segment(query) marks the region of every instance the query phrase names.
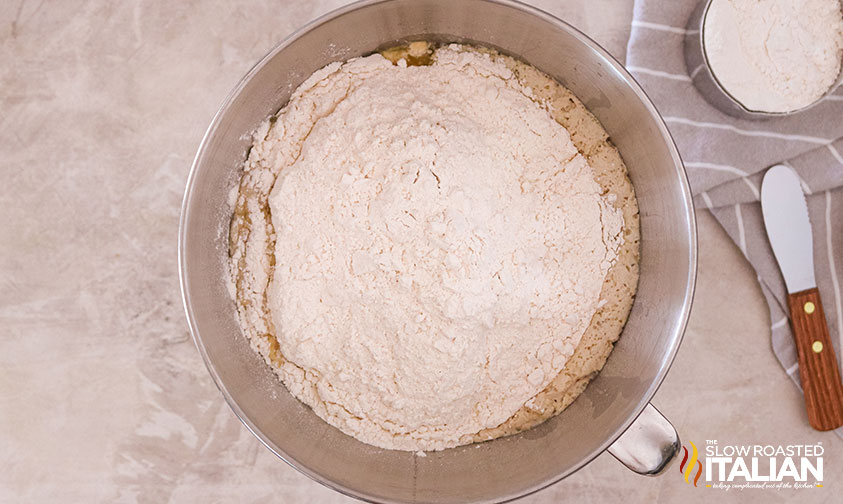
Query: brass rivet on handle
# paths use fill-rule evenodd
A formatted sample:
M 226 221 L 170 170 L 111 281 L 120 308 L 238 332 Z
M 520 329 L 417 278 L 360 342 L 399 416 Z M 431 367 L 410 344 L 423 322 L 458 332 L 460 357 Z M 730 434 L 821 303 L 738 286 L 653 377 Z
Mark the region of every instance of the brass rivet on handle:
M 804 309 L 805 313 L 810 314 L 812 314 L 815 310 L 815 306 L 813 302 L 809 301 L 804 304 Z
M 816 353 L 820 353 L 823 349 L 823 343 L 820 341 L 814 341 L 812 345 L 812 350 Z

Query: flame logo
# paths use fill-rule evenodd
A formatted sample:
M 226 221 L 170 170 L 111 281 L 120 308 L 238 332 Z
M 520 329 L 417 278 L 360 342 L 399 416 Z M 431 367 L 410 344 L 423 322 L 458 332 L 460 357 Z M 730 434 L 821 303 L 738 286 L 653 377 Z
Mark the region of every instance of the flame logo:
M 693 480 L 694 487 L 696 487 L 702 471 L 702 464 L 698 459 L 698 451 L 694 443 L 689 441 L 692 449 L 689 461 L 689 452 L 687 448 L 683 446 L 684 454 L 683 458 L 680 464 L 680 473 L 684 474 L 685 482 L 691 484 L 689 479 L 695 465 L 697 466 L 696 474 Z

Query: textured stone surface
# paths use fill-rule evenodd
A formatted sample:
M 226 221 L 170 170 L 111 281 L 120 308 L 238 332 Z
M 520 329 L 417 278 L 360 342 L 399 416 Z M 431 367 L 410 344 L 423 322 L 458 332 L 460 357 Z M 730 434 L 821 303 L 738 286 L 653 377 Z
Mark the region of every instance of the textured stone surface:
M 254 62 L 282 38 L 307 21 L 344 2 L 184 2 L 46 2 L 11 0 L 0 3 L 0 153 L 2 157 L 0 262 L 0 502 L 266 502 L 351 502 L 306 478 L 272 456 L 234 417 L 211 381 L 189 337 L 181 306 L 176 269 L 176 237 L 180 199 L 192 157 L 206 126 L 227 92 Z M 766 309 L 753 273 L 710 216 L 700 215 L 700 279 L 690 327 L 672 370 L 654 401 L 674 422 L 683 437 L 701 446 L 706 438 L 736 443 L 825 443 L 825 488 L 798 492 L 803 502 L 831 502 L 840 488 L 843 443 L 831 434 L 813 432 L 807 424 L 799 395 L 777 364 L 770 348 Z M 704 501 L 711 490 L 688 488 L 675 466 L 661 478 L 636 477 L 605 453 L 572 477 L 522 502 Z M 552 2 L 533 2 L 575 24 L 622 59 L 633 5 L 623 0 Z M 717 496 L 728 501 L 783 502 L 796 496 L 795 492 L 734 491 Z

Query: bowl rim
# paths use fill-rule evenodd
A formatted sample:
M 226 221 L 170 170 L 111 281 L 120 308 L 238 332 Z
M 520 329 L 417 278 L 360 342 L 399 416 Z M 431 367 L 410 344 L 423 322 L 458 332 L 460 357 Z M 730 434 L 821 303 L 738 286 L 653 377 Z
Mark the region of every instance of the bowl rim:
M 537 7 L 515 0 L 477 0 L 523 11 L 567 32 L 599 57 L 605 60 L 630 88 L 655 120 L 658 130 L 665 142 L 677 172 L 687 226 L 689 248 L 686 284 L 674 337 L 662 358 L 660 368 L 652 382 L 633 409 L 633 413 L 596 448 L 566 471 L 553 476 L 525 489 L 497 498 L 492 502 L 509 502 L 535 493 L 559 482 L 591 462 L 619 438 L 641 414 L 661 385 L 674 360 L 687 326 L 694 295 L 698 265 L 698 247 L 697 226 L 693 200 L 686 171 L 674 140 L 656 107 L 640 85 L 619 61 L 595 41 L 567 22 Z M 223 382 L 208 354 L 198 329 L 193 310 L 185 249 L 187 240 L 186 231 L 190 220 L 189 209 L 193 201 L 197 172 L 205 159 L 209 142 L 216 132 L 222 118 L 248 82 L 277 54 L 285 49 L 300 37 L 327 22 L 353 11 L 383 3 L 390 3 L 399 0 L 358 0 L 321 15 L 293 32 L 268 51 L 238 82 L 228 94 L 213 117 L 200 143 L 188 174 L 180 212 L 178 238 L 178 257 L 179 281 L 183 304 L 191 336 L 211 377 L 228 405 L 240 421 L 263 445 L 284 462 L 312 480 L 344 495 L 367 502 L 384 503 L 392 502 L 366 492 L 346 487 L 319 474 L 289 455 L 264 434 L 242 410 Z

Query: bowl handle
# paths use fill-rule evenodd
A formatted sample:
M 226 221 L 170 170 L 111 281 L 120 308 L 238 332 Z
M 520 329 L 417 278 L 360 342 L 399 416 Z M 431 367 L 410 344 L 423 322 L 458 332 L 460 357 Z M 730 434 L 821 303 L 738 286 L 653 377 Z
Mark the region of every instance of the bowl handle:
M 648 404 L 631 426 L 607 449 L 613 456 L 631 470 L 642 475 L 654 476 L 663 472 L 679 451 L 681 445 L 678 434 L 673 426 L 652 404 Z

